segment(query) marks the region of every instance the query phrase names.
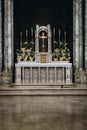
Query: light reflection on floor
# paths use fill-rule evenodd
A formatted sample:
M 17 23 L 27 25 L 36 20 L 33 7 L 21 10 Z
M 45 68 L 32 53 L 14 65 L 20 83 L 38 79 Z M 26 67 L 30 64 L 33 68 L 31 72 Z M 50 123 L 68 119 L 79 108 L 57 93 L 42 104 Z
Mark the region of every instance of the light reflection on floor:
M 87 130 L 87 96 L 0 96 L 0 130 Z

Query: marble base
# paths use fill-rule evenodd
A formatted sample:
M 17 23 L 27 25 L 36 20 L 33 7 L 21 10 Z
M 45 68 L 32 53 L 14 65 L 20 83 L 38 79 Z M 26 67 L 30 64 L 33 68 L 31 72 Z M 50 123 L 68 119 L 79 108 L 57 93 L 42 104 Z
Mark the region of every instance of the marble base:
M 12 82 L 12 72 L 10 71 L 4 71 L 2 74 L 2 83 L 5 84 L 11 84 Z
M 0 85 L 2 82 L 2 72 L 0 70 Z
M 87 79 L 86 72 L 83 70 L 76 70 L 75 73 L 75 83 L 87 83 Z

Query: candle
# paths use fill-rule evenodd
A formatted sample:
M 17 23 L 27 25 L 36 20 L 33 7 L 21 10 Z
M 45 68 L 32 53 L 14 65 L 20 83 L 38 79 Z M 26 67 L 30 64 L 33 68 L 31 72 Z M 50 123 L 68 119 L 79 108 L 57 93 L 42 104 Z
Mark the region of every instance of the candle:
M 22 30 L 20 33 L 20 47 L 22 47 Z
M 66 30 L 64 33 L 64 41 L 66 44 Z
M 53 35 L 55 38 L 55 28 L 53 28 Z
M 59 30 L 59 44 L 60 42 L 60 28 Z
M 26 30 L 26 42 L 28 42 L 28 30 Z
M 33 38 L 33 28 L 31 28 L 31 35 Z

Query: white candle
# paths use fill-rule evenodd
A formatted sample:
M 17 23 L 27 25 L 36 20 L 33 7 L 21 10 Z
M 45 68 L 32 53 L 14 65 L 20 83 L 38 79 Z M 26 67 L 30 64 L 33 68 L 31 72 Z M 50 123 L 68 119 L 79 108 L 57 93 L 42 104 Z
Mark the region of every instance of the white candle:
M 22 30 L 20 33 L 20 47 L 22 47 Z
M 55 38 L 55 28 L 53 28 L 53 35 Z
M 64 33 L 64 41 L 66 44 L 66 30 Z
M 26 42 L 28 42 L 28 30 L 26 30 Z
M 33 36 L 33 28 L 31 28 L 31 36 Z
M 60 28 L 59 30 L 59 43 L 60 41 Z

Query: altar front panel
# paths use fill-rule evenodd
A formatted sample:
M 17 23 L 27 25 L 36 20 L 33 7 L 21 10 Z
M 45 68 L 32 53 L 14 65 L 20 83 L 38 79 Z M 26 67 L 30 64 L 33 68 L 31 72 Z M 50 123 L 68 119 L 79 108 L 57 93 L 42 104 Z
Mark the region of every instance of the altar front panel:
M 22 84 L 20 83 L 27 84 L 59 84 L 68 83 L 72 83 L 72 64 L 70 63 L 59 63 L 61 62 L 57 63 L 31 63 L 33 62 L 29 63 L 19 62 L 21 63 L 16 63 L 15 66 L 16 70 L 15 77 L 15 82 L 18 84 Z

